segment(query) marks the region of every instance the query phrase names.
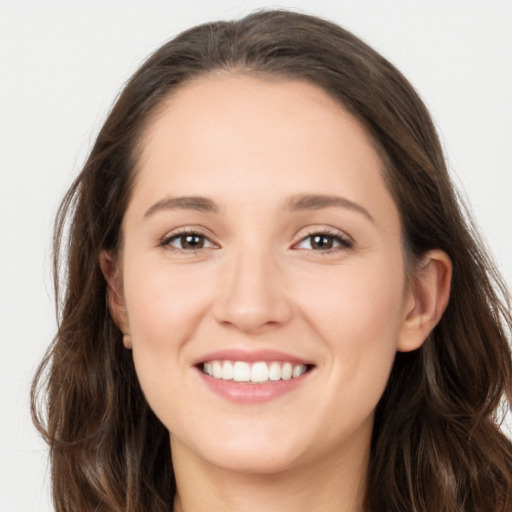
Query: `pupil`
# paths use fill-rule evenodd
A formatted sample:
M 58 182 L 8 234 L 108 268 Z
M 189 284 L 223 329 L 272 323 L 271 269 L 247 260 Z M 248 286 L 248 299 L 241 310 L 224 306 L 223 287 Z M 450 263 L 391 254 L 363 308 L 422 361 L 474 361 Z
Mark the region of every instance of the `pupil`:
M 189 235 L 191 234 L 183 236 L 182 241 L 182 246 L 185 248 L 201 248 L 203 244 L 202 241 L 202 237 L 198 235 Z
M 326 235 L 316 235 L 313 237 L 312 244 L 313 248 L 318 249 L 328 249 L 332 248 L 333 244 L 333 242 L 332 237 L 324 236 Z

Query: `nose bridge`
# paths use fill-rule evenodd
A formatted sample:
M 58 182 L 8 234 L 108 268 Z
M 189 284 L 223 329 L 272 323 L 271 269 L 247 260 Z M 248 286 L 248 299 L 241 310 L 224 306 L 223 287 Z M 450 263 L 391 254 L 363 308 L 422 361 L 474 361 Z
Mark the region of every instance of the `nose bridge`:
M 232 250 L 225 262 L 223 291 L 219 295 L 217 307 L 217 318 L 221 323 L 233 325 L 244 331 L 252 331 L 285 323 L 290 317 L 291 309 L 282 286 L 282 271 L 276 257 L 268 245 L 255 243 L 254 239 L 247 243 L 241 244 Z

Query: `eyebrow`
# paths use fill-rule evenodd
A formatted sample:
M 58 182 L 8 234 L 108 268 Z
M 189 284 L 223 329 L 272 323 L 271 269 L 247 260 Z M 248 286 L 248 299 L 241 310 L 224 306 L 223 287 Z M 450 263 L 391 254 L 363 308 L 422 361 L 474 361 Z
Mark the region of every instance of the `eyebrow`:
M 370 213 L 362 206 L 346 198 L 340 196 L 316 194 L 301 194 L 292 197 L 287 200 L 285 204 L 285 211 L 307 211 L 318 210 L 331 207 L 340 207 L 355 211 L 362 214 L 372 222 L 375 222 Z M 215 202 L 205 197 L 197 196 L 185 196 L 181 197 L 168 197 L 159 201 L 146 210 L 144 214 L 145 219 L 160 211 L 173 210 L 189 210 L 207 213 L 218 213 L 219 209 Z
M 196 196 L 189 196 L 185 197 L 171 197 L 165 198 L 152 205 L 144 214 L 144 219 L 160 211 L 171 210 L 192 210 L 201 212 L 218 213 L 219 210 L 216 204 L 208 198 Z
M 285 210 L 289 211 L 318 210 L 331 207 L 339 207 L 355 211 L 364 215 L 369 220 L 374 224 L 375 221 L 369 211 L 359 204 L 341 196 L 316 194 L 301 194 L 290 198 L 286 203 Z

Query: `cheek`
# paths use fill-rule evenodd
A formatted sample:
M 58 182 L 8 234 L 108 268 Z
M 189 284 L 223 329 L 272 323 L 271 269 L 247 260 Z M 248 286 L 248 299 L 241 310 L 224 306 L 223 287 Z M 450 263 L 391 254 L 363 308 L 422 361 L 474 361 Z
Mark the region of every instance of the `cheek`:
M 402 315 L 403 296 L 402 275 L 388 268 L 388 274 L 351 271 L 342 277 L 317 281 L 309 286 L 308 294 L 304 293 L 303 310 L 310 326 L 320 337 L 327 350 L 323 363 L 328 379 L 325 385 L 325 399 L 319 400 L 315 406 L 322 409 L 319 415 L 331 418 L 325 440 L 351 437 L 357 427 L 371 417 L 386 387 L 395 356 Z M 325 293 L 325 286 L 329 286 L 329 293 Z
M 175 345 L 187 337 L 204 311 L 203 301 L 204 296 L 201 292 L 206 277 L 202 271 L 192 272 L 183 270 L 178 267 L 170 268 L 161 263 L 154 265 L 148 264 L 132 269 L 128 266 L 125 271 L 125 291 L 130 331 L 134 342 L 164 349 L 170 345 Z
M 171 269 L 164 264 L 155 264 L 135 265 L 131 267 L 129 263 L 125 266 L 124 277 L 124 285 L 134 363 L 141 386 L 155 411 L 168 410 L 166 390 L 183 385 L 183 376 L 188 368 L 184 356 L 188 342 L 193 336 L 207 308 L 205 297 L 201 292 L 201 283 L 206 282 L 204 273 L 185 271 L 175 267 Z
M 311 279 L 302 292 L 302 311 L 311 328 L 317 331 L 327 349 L 327 363 L 332 365 L 333 380 L 347 386 L 346 390 L 352 390 L 357 396 L 366 389 L 374 395 L 373 400 L 378 399 L 386 384 L 396 352 L 399 333 L 402 324 L 404 293 L 404 278 L 400 266 L 382 265 L 348 268 L 321 279 Z
M 338 340 L 342 346 L 350 341 L 359 345 L 375 343 L 379 340 L 394 339 L 400 327 L 403 310 L 404 288 L 404 276 L 400 266 L 384 261 L 371 264 L 351 265 L 320 274 L 310 273 L 300 292 L 297 290 L 296 294 L 302 296 L 303 311 L 308 317 L 311 324 L 317 324 L 328 336 L 332 340 Z
M 192 390 L 188 389 L 187 374 L 190 370 L 187 364 L 186 354 L 188 342 L 195 334 L 196 329 L 205 311 L 204 296 L 200 291 L 205 278 L 201 271 L 186 272 L 178 266 L 171 269 L 163 262 L 151 262 L 145 261 L 142 265 L 140 259 L 133 264 L 128 261 L 124 267 L 124 287 L 134 363 L 140 386 L 151 408 L 163 424 L 172 432 L 186 431 L 187 414 Z

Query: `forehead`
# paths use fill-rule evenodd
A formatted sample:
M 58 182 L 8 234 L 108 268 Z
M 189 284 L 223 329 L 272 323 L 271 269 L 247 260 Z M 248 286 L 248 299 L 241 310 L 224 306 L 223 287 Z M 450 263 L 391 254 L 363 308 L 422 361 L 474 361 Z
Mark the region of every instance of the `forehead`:
M 305 141 L 313 156 L 314 150 L 323 151 L 330 146 L 332 151 L 337 147 L 341 161 L 362 156 L 374 166 L 383 169 L 382 162 L 369 135 L 359 121 L 321 88 L 304 80 L 293 80 L 271 77 L 257 77 L 229 72 L 218 72 L 195 79 L 178 88 L 159 108 L 148 124 L 142 140 L 142 151 L 138 162 L 140 167 L 162 155 L 162 150 L 173 152 L 178 156 L 190 150 L 188 156 L 220 153 L 228 140 L 232 141 L 231 150 L 235 151 L 243 140 L 244 149 L 259 150 L 264 143 L 269 156 L 271 151 L 280 147 L 284 150 L 296 147 L 302 149 Z M 350 146 L 350 154 L 343 149 Z
M 393 205 L 382 178 L 383 164 L 368 134 L 362 124 L 321 88 L 306 81 L 256 77 L 224 72 L 201 77 L 177 89 L 162 105 L 149 124 L 143 138 L 135 179 L 135 195 L 155 198 L 158 194 L 215 196 L 221 200 L 235 189 L 248 200 L 253 197 L 270 202 L 274 198 L 281 200 L 282 196 L 307 193 L 330 194 L 335 190 L 354 200 L 378 204 L 384 200 Z
M 149 149 L 164 136 L 167 143 L 172 142 L 171 137 L 192 137 L 199 136 L 212 129 L 217 130 L 231 126 L 236 133 L 240 124 L 247 129 L 239 136 L 272 137 L 285 143 L 285 136 L 293 128 L 296 136 L 300 127 L 308 138 L 312 138 L 316 135 L 326 139 L 326 130 L 340 124 L 345 124 L 346 130 L 351 132 L 362 142 L 373 146 L 374 142 L 360 122 L 346 110 L 342 104 L 321 88 L 309 81 L 262 74 L 252 75 L 228 71 L 216 71 L 184 83 L 175 90 L 162 102 L 148 122 L 143 138 L 143 149 Z

